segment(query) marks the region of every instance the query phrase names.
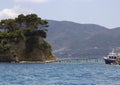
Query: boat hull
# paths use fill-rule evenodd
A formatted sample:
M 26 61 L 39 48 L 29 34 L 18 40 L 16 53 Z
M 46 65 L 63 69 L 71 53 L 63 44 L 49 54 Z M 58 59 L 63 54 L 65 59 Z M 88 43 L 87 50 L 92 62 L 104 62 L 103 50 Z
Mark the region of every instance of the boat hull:
M 110 64 L 115 62 L 115 60 L 109 59 L 104 59 L 106 64 Z

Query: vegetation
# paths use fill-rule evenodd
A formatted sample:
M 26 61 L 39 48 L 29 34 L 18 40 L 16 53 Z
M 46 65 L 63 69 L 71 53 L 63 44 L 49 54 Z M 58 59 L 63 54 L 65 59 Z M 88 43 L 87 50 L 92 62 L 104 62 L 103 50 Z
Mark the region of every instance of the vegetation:
M 35 50 L 33 49 L 37 49 L 42 51 L 46 49 L 50 49 L 51 51 L 51 46 L 45 41 L 43 40 L 47 36 L 46 34 L 47 30 L 46 28 L 48 27 L 48 23 L 47 21 L 42 19 L 35 14 L 30 14 L 26 15 L 20 14 L 19 16 L 14 19 L 5 19 L 0 21 L 0 32 L 1 30 L 0 37 L 0 53 L 11 53 L 10 55 L 16 54 L 14 55 L 21 54 L 23 56 L 22 54 L 23 54 L 28 57 L 29 54 L 29 57 L 33 57 L 30 54 Z M 19 51 L 16 49 L 20 49 L 23 47 L 18 46 L 16 45 L 20 45 L 18 44 L 22 42 L 26 43 L 25 44 L 25 45 L 24 49 L 21 49 L 25 51 L 24 53 L 16 53 Z M 43 41 L 38 40 L 41 39 L 42 39 L 42 40 Z M 41 43 L 42 42 L 42 45 Z
M 0 25 L 0 29 L 4 30 L 4 32 L 8 32 L 6 33 L 13 32 L 19 30 L 23 30 L 24 34 L 31 35 L 32 34 L 36 35 L 36 33 L 40 35 L 41 37 L 45 38 L 46 36 L 46 31 L 47 31 L 46 27 L 48 27 L 48 22 L 45 20 L 43 20 L 40 18 L 35 14 L 29 14 L 25 16 L 26 15 L 21 14 L 19 15 L 18 16 L 18 17 L 14 19 L 7 19 L 1 20 Z M 39 32 L 39 33 L 36 32 L 40 31 Z

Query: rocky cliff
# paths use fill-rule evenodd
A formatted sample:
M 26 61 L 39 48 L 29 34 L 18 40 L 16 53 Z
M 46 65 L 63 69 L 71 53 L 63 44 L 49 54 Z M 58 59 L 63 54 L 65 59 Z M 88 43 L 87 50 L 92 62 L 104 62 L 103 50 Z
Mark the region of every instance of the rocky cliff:
M 16 43 L 17 42 L 10 42 L 5 45 L 8 45 L 9 43 L 10 47 L 9 50 L 5 50 L 0 53 L 0 62 L 14 62 L 29 61 L 35 62 L 38 61 L 42 62 L 51 61 L 55 61 L 56 59 L 54 55 L 52 54 L 52 50 L 50 44 L 45 41 L 42 37 L 36 36 L 29 36 L 28 38 L 27 36 L 25 40 L 20 40 L 20 41 Z M 31 44 L 29 43 L 31 42 L 30 39 L 34 39 L 35 38 L 37 39 L 37 42 L 36 42 L 33 40 Z
M 47 31 L 48 23 L 47 21 L 42 19 L 35 14 L 30 14 L 26 15 L 20 14 L 19 16 L 14 19 L 5 19 L 0 21 L 0 62 L 13 62 L 30 61 L 37 61 L 44 62 L 55 61 L 56 59 L 54 55 L 52 54 L 52 50 L 51 46 L 47 41 L 46 43 L 45 39 L 47 36 Z

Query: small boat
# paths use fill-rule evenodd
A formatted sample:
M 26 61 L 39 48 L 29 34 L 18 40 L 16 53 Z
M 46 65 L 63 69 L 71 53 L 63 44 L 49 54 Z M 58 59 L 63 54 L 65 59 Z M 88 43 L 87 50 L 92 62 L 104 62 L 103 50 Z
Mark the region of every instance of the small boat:
M 111 52 L 106 56 L 108 57 L 104 57 L 105 63 L 107 64 L 111 64 L 115 62 L 118 57 L 120 57 L 120 54 L 119 53 L 115 53 L 113 48 L 112 52 Z

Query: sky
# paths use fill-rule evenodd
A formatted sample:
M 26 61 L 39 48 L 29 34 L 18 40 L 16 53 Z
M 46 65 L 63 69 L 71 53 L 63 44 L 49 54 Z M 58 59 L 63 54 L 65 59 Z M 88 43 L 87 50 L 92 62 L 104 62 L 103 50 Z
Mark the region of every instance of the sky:
M 2 19 L 9 18 L 13 18 L 20 14 L 26 14 L 35 13 L 40 17 L 43 19 L 55 20 L 62 21 L 71 21 L 83 24 L 96 24 L 104 26 L 108 28 L 113 28 L 120 27 L 120 0 L 1 0 L 0 3 L 0 20 Z

